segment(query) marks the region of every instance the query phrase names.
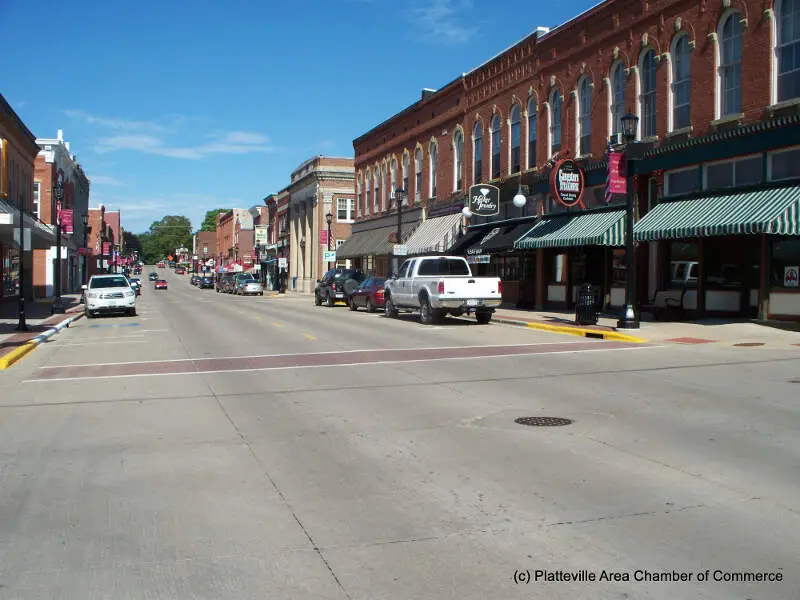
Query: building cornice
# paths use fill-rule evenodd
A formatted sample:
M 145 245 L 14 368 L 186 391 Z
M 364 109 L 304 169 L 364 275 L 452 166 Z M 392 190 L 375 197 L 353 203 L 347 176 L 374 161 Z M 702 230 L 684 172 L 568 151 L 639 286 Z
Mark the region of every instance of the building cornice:
M 0 93 L 0 109 L 4 114 L 18 129 L 31 151 L 35 150 L 34 155 L 38 154 L 39 148 L 36 142 L 36 138 L 6 100 L 4 96 Z

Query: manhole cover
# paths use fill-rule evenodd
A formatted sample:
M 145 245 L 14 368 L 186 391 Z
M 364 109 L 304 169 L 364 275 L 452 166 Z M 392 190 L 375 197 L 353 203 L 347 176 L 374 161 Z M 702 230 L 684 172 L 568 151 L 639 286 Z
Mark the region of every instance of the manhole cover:
M 745 342 L 743 343 L 737 343 L 733 345 L 736 347 L 758 347 L 766 345 L 764 343 L 754 342 Z
M 573 423 L 573 420 L 559 417 L 523 417 L 515 419 L 515 423 L 522 425 L 543 427 L 560 426 L 568 425 Z

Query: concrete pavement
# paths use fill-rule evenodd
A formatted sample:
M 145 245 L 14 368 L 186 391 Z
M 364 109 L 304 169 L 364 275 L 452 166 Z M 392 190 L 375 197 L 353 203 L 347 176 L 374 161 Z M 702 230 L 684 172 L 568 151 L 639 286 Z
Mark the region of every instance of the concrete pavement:
M 322 598 L 379 599 L 770 598 L 797 598 L 800 488 L 797 483 L 800 365 L 797 349 L 789 347 L 736 348 L 719 345 L 615 344 L 502 325 L 481 326 L 454 318 L 437 327 L 422 327 L 412 315 L 394 320 L 375 314 L 313 306 L 310 298 L 238 298 L 198 289 L 169 273 L 170 290 L 159 294 L 146 285 L 136 318 L 83 320 L 0 376 L 0 490 L 0 598 Z M 524 583 L 540 569 L 554 574 L 613 571 L 621 577 L 675 571 L 694 577 L 691 582 L 572 581 Z M 706 571 L 780 574 L 784 581 L 768 583 L 696 582 Z M 542 416 L 573 420 L 563 427 L 526 427 L 514 419 Z M 204 363 L 223 358 L 236 369 L 206 370 Z M 482 355 L 467 348 L 497 348 Z M 115 376 L 86 379 L 87 373 Z

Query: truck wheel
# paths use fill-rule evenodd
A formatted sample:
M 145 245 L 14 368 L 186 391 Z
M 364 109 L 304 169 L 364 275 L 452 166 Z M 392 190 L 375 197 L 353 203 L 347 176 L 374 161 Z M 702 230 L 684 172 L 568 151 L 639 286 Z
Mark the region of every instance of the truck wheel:
M 368 298 L 366 305 L 366 308 L 369 313 L 371 313 L 375 312 L 375 306 L 371 298 Z
M 478 324 L 488 324 L 492 317 L 492 312 L 476 312 L 476 320 Z
M 357 310 L 357 306 L 356 306 L 354 297 L 350 296 L 348 303 L 350 311 L 355 311 Z
M 436 319 L 436 316 L 430 304 L 430 302 L 427 296 L 423 296 L 420 301 L 420 321 L 422 324 L 429 325 L 434 323 Z
M 330 292 L 327 294 L 326 301 L 326 306 L 329 307 L 333 307 L 335 303 L 334 299 Z
M 398 315 L 398 310 L 394 305 L 391 296 L 387 296 L 385 300 L 385 304 L 384 311 L 386 317 L 392 318 L 396 318 Z
M 318 292 L 315 292 L 314 297 L 314 302 L 315 306 L 321 306 L 322 302 L 320 296 Z

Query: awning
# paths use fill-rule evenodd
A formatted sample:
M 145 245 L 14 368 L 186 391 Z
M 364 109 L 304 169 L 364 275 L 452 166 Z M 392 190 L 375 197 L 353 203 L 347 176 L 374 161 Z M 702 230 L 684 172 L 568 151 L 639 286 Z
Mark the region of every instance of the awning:
M 355 258 L 365 256 L 378 256 L 391 254 L 393 244 L 389 241 L 392 233 L 396 232 L 396 225 L 392 225 L 354 233 L 336 250 L 336 260 Z M 403 224 L 403 240 L 408 240 L 415 230 L 416 224 Z
M 0 198 L 0 225 L 6 225 L 13 226 L 15 219 L 16 208 L 11 205 L 4 200 Z
M 634 225 L 634 239 L 641 241 L 653 241 L 661 239 L 673 239 L 712 236 L 757 234 L 800 235 L 800 186 L 775 188 L 660 203 Z
M 486 230 L 468 229 L 461 237 L 457 239 L 455 243 L 447 252 L 453 255 L 460 255 L 464 254 L 465 250 L 481 239 L 486 234 Z
M 533 222 L 530 221 L 523 224 L 511 224 L 483 230 L 483 235 L 479 239 L 465 250 L 467 255 L 482 255 L 514 250 L 514 242 L 521 237 L 533 227 Z
M 449 215 L 430 218 L 420 224 L 406 242 L 409 256 L 431 253 L 445 253 L 458 238 L 462 216 L 460 212 Z
M 586 246 L 594 245 L 607 246 L 624 246 L 624 232 L 625 210 L 614 210 L 575 214 L 559 215 L 544 219 L 538 223 L 514 243 L 514 247 L 521 249 Z

